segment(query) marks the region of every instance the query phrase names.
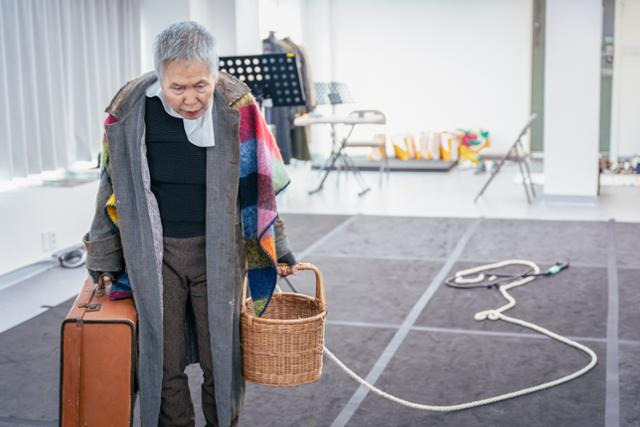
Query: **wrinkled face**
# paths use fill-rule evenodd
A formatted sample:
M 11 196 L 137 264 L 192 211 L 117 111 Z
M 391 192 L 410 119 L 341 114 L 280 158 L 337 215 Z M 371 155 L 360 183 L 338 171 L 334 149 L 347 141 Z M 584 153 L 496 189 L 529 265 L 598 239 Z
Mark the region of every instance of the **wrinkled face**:
M 186 119 L 196 119 L 204 114 L 212 101 L 215 85 L 215 79 L 210 73 L 208 64 L 202 61 L 186 62 L 171 61 L 165 63 L 164 74 L 161 85 L 170 106 L 180 115 Z

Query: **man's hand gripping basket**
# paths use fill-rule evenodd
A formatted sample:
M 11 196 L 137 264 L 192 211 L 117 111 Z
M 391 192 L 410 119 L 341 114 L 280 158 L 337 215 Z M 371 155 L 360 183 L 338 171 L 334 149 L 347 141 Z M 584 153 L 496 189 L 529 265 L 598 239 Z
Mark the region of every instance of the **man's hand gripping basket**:
M 322 272 L 315 266 L 308 263 L 299 263 L 298 270 L 312 270 L 316 277 L 316 297 L 290 292 L 275 292 L 262 318 L 255 315 L 251 300 L 247 295 L 247 281 L 243 284 L 241 320 L 241 331 L 243 358 L 243 375 L 245 379 L 259 384 L 280 387 L 288 387 L 310 383 L 319 379 L 322 372 L 324 337 L 324 327 L 327 310 Z

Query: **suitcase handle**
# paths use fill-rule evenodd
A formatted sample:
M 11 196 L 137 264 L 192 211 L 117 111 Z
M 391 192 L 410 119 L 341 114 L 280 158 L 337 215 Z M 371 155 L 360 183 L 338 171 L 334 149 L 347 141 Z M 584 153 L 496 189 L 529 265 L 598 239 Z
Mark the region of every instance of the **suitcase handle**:
M 81 296 L 80 294 L 77 301 L 77 308 L 84 308 L 86 312 L 93 311 L 99 311 L 102 304 L 94 302 L 92 303 L 95 297 L 102 297 L 105 293 L 105 285 L 95 284 L 94 285 L 93 289 L 86 287 Z M 86 278 L 89 280 L 89 277 Z
M 101 297 L 105 295 L 105 287 L 106 287 L 103 283 L 102 285 L 98 283 L 96 286 L 96 290 L 95 295 Z

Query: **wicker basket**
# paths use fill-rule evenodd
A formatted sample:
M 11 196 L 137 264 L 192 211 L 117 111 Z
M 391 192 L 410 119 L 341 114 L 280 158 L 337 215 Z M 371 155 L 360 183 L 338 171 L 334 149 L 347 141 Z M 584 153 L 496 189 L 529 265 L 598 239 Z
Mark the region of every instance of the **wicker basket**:
M 322 371 L 324 336 L 324 325 L 327 312 L 322 272 L 312 264 L 299 263 L 299 270 L 313 270 L 316 276 L 316 297 L 290 292 L 275 292 L 262 318 L 255 315 L 251 299 L 247 297 L 247 281 L 243 284 L 242 298 L 243 304 L 241 314 L 241 338 L 243 357 L 243 375 L 245 379 L 259 384 L 278 387 L 289 387 L 314 382 L 320 378 Z

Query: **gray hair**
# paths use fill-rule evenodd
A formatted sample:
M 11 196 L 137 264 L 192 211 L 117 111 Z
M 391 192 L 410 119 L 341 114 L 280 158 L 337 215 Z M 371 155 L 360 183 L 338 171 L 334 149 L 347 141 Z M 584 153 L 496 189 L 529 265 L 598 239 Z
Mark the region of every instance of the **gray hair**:
M 208 63 L 210 71 L 214 78 L 218 76 L 218 57 L 215 46 L 215 40 L 211 34 L 201 25 L 193 21 L 185 21 L 172 24 L 157 35 L 154 44 L 154 63 L 156 71 L 160 80 L 162 80 L 166 62 L 175 61 L 185 62 L 196 61 L 203 61 Z

